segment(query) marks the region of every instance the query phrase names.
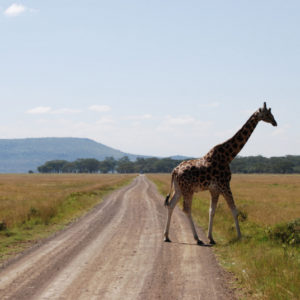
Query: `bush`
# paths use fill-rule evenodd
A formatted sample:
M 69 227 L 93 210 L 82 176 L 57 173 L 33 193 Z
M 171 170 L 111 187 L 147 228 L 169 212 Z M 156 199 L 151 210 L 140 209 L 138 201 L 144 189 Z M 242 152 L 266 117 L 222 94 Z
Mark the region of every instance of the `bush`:
M 287 223 L 283 223 L 279 224 L 268 230 L 269 237 L 274 240 L 277 240 L 283 242 L 281 243 L 286 243 L 292 245 L 300 244 L 300 218 L 299 218 Z
M 7 229 L 7 225 L 4 221 L 0 221 L 0 231 L 3 231 Z

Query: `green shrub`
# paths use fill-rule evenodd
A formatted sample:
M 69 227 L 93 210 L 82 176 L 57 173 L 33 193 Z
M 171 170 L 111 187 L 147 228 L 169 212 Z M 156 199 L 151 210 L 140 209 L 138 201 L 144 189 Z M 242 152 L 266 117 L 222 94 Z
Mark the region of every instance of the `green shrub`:
M 248 214 L 245 210 L 239 209 L 239 211 L 238 218 L 240 222 L 245 222 L 248 218 Z
M 0 221 L 0 231 L 3 231 L 7 229 L 7 225 L 6 224 L 4 221 Z
M 280 241 L 280 242 L 292 245 L 300 244 L 300 218 L 299 218 L 287 223 L 283 223 L 275 225 L 273 228 L 269 228 L 268 232 L 269 236 L 271 239 Z
M 35 207 L 31 207 L 29 210 L 28 214 L 27 215 L 27 220 L 29 220 L 34 217 L 37 217 L 39 214 L 38 208 L 37 210 Z

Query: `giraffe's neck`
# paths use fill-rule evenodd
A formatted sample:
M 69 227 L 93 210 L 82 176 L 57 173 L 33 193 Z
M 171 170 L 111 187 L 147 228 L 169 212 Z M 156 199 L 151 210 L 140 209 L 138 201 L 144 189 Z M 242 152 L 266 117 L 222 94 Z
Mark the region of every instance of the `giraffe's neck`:
M 229 163 L 234 159 L 244 146 L 253 132 L 257 125 L 259 121 L 258 114 L 259 113 L 255 112 L 242 127 L 234 136 L 220 145 L 227 153 L 227 159 Z

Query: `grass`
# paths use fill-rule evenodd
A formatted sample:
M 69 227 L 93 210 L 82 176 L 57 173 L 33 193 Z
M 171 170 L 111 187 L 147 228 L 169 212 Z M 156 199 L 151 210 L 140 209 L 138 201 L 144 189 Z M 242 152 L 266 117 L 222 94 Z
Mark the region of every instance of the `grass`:
M 232 284 L 238 288 L 237 293 L 240 299 L 299 299 L 300 291 L 300 211 L 300 175 L 233 175 L 231 185 L 236 204 L 241 213 L 239 217 L 243 239 L 237 242 L 233 218 L 223 198 L 220 197 L 214 221 L 214 237 L 217 242 L 214 251 L 223 267 L 235 275 L 237 281 Z M 193 218 L 201 227 L 207 230 L 208 222 L 208 215 L 210 196 L 208 192 L 202 192 L 194 195 L 193 206 Z M 148 177 L 156 183 L 161 193 L 165 195 L 169 192 L 170 184 L 170 176 L 164 174 L 152 175 Z
M 49 175 L 41 174 L 0 174 L 0 264 L 4 261 L 30 246 L 39 239 L 43 238 L 60 229 L 75 219 L 82 215 L 102 200 L 104 196 L 116 189 L 130 182 L 135 175 L 118 175 L 114 174 L 108 175 L 92 174 L 53 174 Z

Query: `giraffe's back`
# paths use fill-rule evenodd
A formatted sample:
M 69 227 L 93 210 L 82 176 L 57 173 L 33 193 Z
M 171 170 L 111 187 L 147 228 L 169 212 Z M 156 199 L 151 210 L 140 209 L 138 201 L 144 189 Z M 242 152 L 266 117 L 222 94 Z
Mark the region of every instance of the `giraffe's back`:
M 210 177 L 207 168 L 208 168 L 203 159 L 198 159 L 194 160 L 185 161 L 180 164 L 173 170 L 172 174 L 174 174 L 176 180 L 180 188 L 183 195 L 188 193 L 192 193 L 200 190 L 204 190 L 208 189 Z
M 229 165 L 221 163 L 215 159 L 214 155 L 211 156 L 193 160 L 185 161 L 178 165 L 172 172 L 178 184 L 183 195 L 186 194 L 190 194 L 199 191 L 208 189 L 212 186 L 218 186 L 222 187 L 230 182 L 231 176 Z

